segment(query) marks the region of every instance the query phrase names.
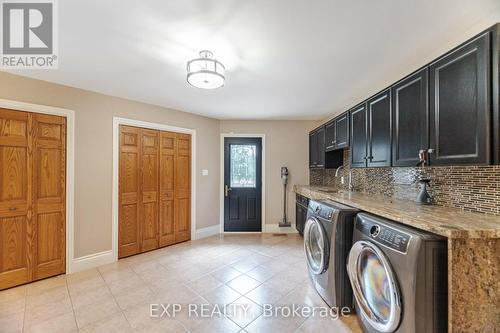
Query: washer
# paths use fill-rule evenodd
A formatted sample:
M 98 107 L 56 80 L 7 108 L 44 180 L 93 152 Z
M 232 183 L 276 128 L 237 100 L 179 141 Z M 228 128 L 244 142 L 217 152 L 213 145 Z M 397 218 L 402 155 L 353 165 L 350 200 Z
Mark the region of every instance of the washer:
M 353 245 L 349 253 L 347 269 L 355 298 L 355 305 L 364 331 L 371 333 L 426 333 L 447 332 L 447 242 L 445 238 L 364 213 L 359 213 L 356 218 L 353 234 Z
M 304 244 L 309 274 L 310 278 L 319 294 L 330 307 L 353 307 L 352 292 L 346 270 L 346 260 L 352 241 L 352 233 L 355 216 L 359 210 L 327 200 L 315 201 L 309 201 L 307 218 L 304 230 Z

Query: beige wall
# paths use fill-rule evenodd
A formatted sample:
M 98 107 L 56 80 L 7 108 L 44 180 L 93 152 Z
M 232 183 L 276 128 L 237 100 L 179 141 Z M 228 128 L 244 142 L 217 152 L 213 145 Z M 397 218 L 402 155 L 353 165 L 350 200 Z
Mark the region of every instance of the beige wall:
M 288 188 L 288 215 L 293 224 L 295 220 L 295 200 L 293 189 L 293 184 L 308 184 L 309 180 L 308 157 L 308 132 L 318 122 L 312 121 L 221 121 L 220 124 L 221 133 L 241 133 L 266 134 L 265 142 L 266 146 L 265 158 L 266 192 L 266 224 L 276 224 L 280 222 L 282 218 L 283 202 L 283 187 L 280 176 L 280 170 L 281 166 L 287 166 L 289 170 L 290 176 Z
M 112 117 L 116 116 L 194 129 L 197 131 L 196 154 L 196 221 L 198 229 L 219 223 L 218 203 L 219 169 L 219 121 L 186 113 L 91 92 L 0 72 L 0 98 L 31 103 L 47 105 L 75 110 L 75 257 L 82 256 L 111 249 L 112 181 Z M 201 176 L 201 169 L 209 169 L 209 176 Z

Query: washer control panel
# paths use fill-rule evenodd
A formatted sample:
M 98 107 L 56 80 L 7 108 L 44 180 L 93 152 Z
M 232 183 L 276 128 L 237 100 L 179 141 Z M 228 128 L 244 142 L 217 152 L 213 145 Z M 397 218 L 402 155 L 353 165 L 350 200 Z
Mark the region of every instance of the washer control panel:
M 356 227 L 359 231 L 368 236 L 374 241 L 402 253 L 407 253 L 409 243 L 411 239 L 411 236 L 403 232 L 389 227 L 385 225 L 380 225 L 376 223 L 372 223 L 364 221 L 363 222 L 357 221 Z

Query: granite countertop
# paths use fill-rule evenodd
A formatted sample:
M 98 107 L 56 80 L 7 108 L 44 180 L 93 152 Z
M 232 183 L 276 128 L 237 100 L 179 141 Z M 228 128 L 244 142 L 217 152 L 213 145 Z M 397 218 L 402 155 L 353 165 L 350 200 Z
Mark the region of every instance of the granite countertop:
M 420 229 L 450 238 L 500 238 L 500 216 L 484 215 L 484 214 L 468 212 L 458 209 L 432 205 L 431 206 L 419 205 L 413 202 L 388 197 L 380 195 L 366 194 L 359 192 L 338 191 L 334 188 L 315 186 L 294 185 L 295 192 L 311 199 L 328 199 L 348 205 L 373 214 L 377 215 Z

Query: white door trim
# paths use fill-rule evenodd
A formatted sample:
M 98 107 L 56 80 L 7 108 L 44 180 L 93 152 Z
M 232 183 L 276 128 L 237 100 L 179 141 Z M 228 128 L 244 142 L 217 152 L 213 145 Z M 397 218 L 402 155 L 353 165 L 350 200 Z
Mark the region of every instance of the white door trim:
M 66 118 L 67 133 L 66 134 L 66 274 L 72 273 L 72 264 L 74 256 L 74 172 L 75 132 L 75 112 L 72 110 L 56 107 L 22 102 L 3 99 L 0 99 L 0 107 L 16 111 L 20 111 L 44 114 L 61 116 Z
M 263 234 L 265 231 L 265 201 L 266 203 L 265 196 L 266 191 L 265 184 L 265 166 L 266 146 L 265 141 L 266 135 L 261 133 L 262 134 L 248 133 L 221 133 L 220 138 L 220 205 L 220 214 L 220 233 L 224 233 L 224 168 L 224 139 L 227 137 L 239 137 L 258 138 L 262 138 L 262 189 L 261 206 L 262 210 L 261 217 L 262 222 L 261 231 Z M 235 234 L 235 232 L 230 232 L 231 234 Z
M 191 239 L 196 240 L 196 154 L 196 130 L 192 129 L 172 126 L 164 124 L 154 123 L 137 120 L 118 117 L 113 117 L 113 173 L 112 222 L 112 250 L 114 261 L 118 261 L 118 211 L 119 207 L 118 192 L 119 150 L 119 126 L 124 125 L 166 131 L 189 134 L 191 135 Z

